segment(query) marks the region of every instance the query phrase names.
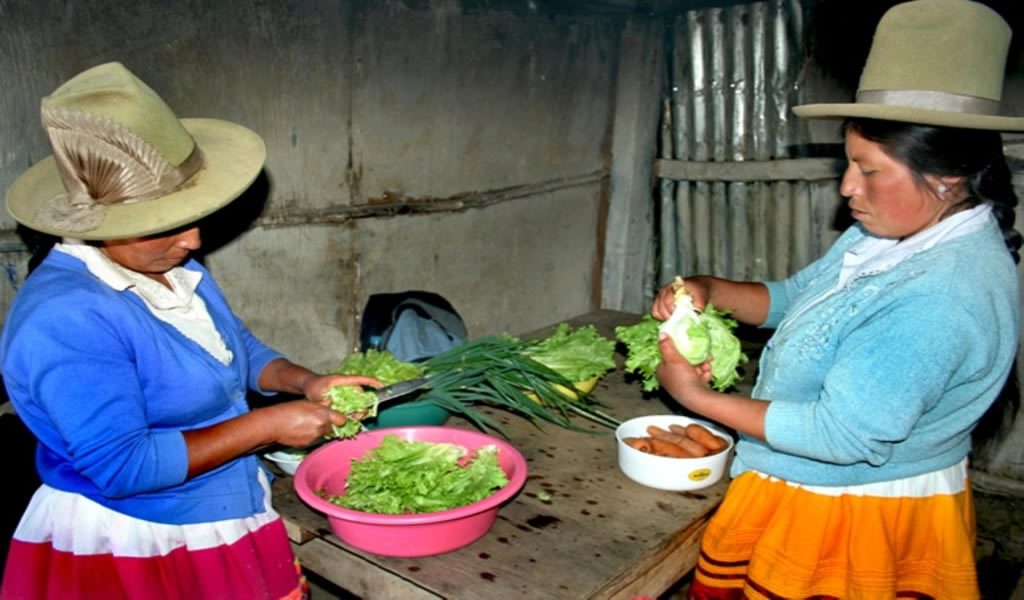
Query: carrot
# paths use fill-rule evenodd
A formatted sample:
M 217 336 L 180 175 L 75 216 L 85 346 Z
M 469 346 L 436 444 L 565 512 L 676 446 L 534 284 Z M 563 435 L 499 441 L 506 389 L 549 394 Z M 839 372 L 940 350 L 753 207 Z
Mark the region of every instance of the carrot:
M 653 438 L 661 439 L 668 442 L 677 444 L 686 435 L 680 435 L 663 429 L 655 425 L 651 425 L 646 428 L 647 434 Z
M 665 430 L 653 425 L 647 427 L 648 434 L 653 438 L 671 443 L 680 447 L 691 457 L 701 457 L 708 454 L 707 449 L 687 436 Z
M 662 456 L 684 458 L 690 458 L 693 456 L 680 446 L 670 442 L 657 438 L 651 437 L 650 443 L 655 454 Z
M 653 453 L 649 438 L 633 437 L 623 438 L 623 442 L 635 449 L 647 453 Z
M 687 436 L 685 426 L 677 424 L 671 424 L 668 426 L 670 431 L 678 435 Z
M 706 428 L 698 424 L 693 423 L 685 426 L 685 432 L 688 437 L 696 441 L 706 448 L 712 453 L 716 453 L 724 449 L 729 444 L 724 440 Z

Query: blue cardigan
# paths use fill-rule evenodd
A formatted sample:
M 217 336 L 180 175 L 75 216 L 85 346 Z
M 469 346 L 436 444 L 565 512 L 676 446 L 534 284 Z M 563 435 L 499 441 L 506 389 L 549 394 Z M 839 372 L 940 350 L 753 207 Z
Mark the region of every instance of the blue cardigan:
M 36 461 L 41 480 L 54 488 L 83 495 L 118 512 L 160 523 L 187 524 L 250 516 L 264 510 L 264 495 L 256 476 L 262 467 L 255 456 L 242 457 L 186 481 L 188 459 L 182 431 L 211 425 L 247 412 L 246 391 L 258 390 L 257 377 L 266 364 L 280 355 L 257 340 L 234 314 L 207 270 L 191 259 L 184 267 L 203 274 L 197 289 L 234 359 L 227 367 L 167 323 L 155 318 L 135 293 L 115 291 L 90 273 L 81 260 L 54 250 L 29 277 L 13 301 L 0 340 L 0 358 L 5 386 L 20 417 L 39 440 Z
M 771 401 L 764 419 L 767 444 L 745 436 L 739 443 L 732 469 L 734 476 L 752 468 L 794 482 L 819 485 L 850 485 L 897 479 L 945 468 L 963 460 L 970 450 L 970 431 L 1000 391 L 1018 346 L 1020 298 L 1015 267 L 995 222 L 991 219 L 980 229 L 929 248 L 884 271 L 852 280 L 844 290 L 817 304 L 775 332 L 762 353 L 754 397 Z M 834 286 L 845 251 L 867 235 L 859 224 L 846 231 L 823 257 L 784 282 L 767 282 L 771 303 L 765 327 L 776 327 L 785 315 Z

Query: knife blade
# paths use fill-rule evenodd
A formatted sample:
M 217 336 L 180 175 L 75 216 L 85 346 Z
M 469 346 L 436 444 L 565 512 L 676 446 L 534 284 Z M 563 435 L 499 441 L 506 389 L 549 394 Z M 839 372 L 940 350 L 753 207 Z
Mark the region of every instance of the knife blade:
M 429 377 L 420 377 L 414 379 L 403 381 L 375 390 L 378 405 L 410 394 L 426 387 L 429 382 Z

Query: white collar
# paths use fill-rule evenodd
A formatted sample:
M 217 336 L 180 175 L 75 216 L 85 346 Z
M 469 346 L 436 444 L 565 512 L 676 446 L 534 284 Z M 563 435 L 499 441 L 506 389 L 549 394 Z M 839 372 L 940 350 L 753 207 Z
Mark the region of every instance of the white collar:
M 834 285 L 820 295 L 797 308 L 780 322 L 776 334 L 812 307 L 844 289 L 848 284 L 858 278 L 886 271 L 914 255 L 942 243 L 981 229 L 991 218 L 991 206 L 983 204 L 950 216 L 930 227 L 902 240 L 880 237 L 869 234 L 852 246 L 845 252 L 839 274 Z
M 90 272 L 113 289 L 117 291 L 124 291 L 134 287 L 133 291 L 157 309 L 164 310 L 179 308 L 189 305 L 202 277 L 202 273 L 187 270 L 179 266 L 173 268 L 164 274 L 172 288 L 169 288 L 138 272 L 125 268 L 112 260 L 98 248 L 76 240 L 65 238 L 62 242 L 55 245 L 54 249 L 78 258 L 83 261 Z
M 843 258 L 843 265 L 836 287 L 840 288 L 857 277 L 878 273 L 889 269 L 917 253 L 927 250 L 938 244 L 976 231 L 984 226 L 990 218 L 992 210 L 989 205 L 984 204 L 956 213 L 940 221 L 934 225 L 902 240 L 875 236 L 870 234 L 847 250 Z

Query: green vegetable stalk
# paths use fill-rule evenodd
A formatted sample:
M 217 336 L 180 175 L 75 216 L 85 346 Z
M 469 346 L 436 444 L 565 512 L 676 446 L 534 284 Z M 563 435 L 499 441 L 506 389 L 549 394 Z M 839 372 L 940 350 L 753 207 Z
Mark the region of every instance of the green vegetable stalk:
M 403 363 L 386 351 L 371 350 L 346 356 L 335 373 L 373 376 L 386 385 L 426 375 L 430 380 L 417 400 L 433 403 L 455 414 L 461 414 L 483 430 L 504 431 L 498 422 L 473 408 L 477 404 L 487 404 L 515 412 L 535 422 L 546 421 L 571 429 L 590 431 L 571 423 L 570 416 L 576 414 L 610 428 L 616 427 L 619 422 L 598 409 L 599 404 L 587 394 L 573 394 L 574 383 L 598 377 L 614 366 L 615 342 L 600 335 L 591 324 L 574 330 L 566 323 L 561 323 L 550 337 L 540 339 L 522 340 L 507 335 L 483 337 L 454 347 L 420 364 Z
M 425 373 L 431 380 L 421 399 L 428 400 L 453 412 L 460 413 L 482 429 L 504 430 L 495 420 L 470 408 L 472 404 L 483 403 L 513 411 L 536 423 L 547 421 L 569 429 L 591 432 L 571 422 L 570 415 L 578 415 L 610 428 L 616 427 L 619 422 L 599 409 L 599 404 L 587 395 L 581 396 L 566 394 L 564 390 L 573 390 L 573 381 L 531 357 L 528 350 L 535 342 L 518 340 L 507 336 L 486 336 L 450 349 L 425 361 Z

